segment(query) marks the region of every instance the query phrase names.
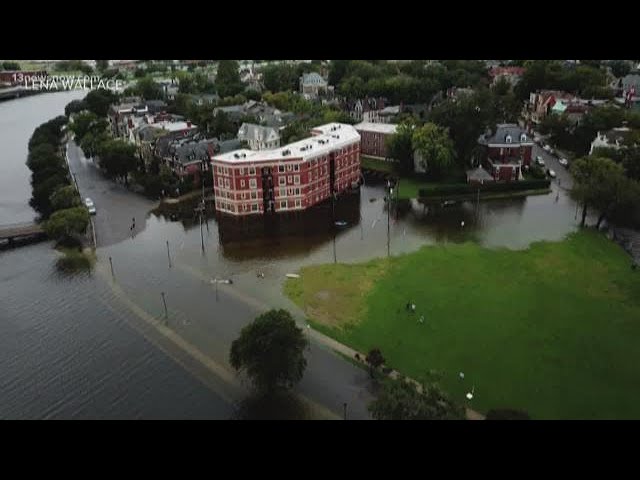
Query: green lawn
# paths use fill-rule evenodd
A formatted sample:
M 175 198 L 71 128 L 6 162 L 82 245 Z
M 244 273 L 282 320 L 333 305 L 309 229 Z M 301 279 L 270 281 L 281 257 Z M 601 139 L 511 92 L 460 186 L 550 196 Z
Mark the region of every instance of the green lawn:
M 354 265 L 325 265 L 302 268 L 302 278 L 286 282 L 285 292 L 304 309 L 316 328 L 363 352 L 379 346 L 391 366 L 414 378 L 424 377 L 428 372 L 440 374 L 442 384 L 454 397 L 462 401 L 466 392 L 476 387 L 472 408 L 482 411 L 495 407 L 525 408 L 534 418 L 640 418 L 640 272 L 631 270 L 629 258 L 619 247 L 594 231 L 582 231 L 561 242 L 535 244 L 527 250 L 486 249 L 474 244 L 429 246 L 411 254 Z M 417 314 L 408 313 L 404 308 L 408 301 L 416 302 Z M 423 325 L 417 321 L 421 314 L 426 317 Z M 461 371 L 465 373 L 464 381 L 458 377 Z
M 361 158 L 361 167 L 386 173 L 393 173 L 395 169 L 395 163 L 377 158 L 362 155 Z

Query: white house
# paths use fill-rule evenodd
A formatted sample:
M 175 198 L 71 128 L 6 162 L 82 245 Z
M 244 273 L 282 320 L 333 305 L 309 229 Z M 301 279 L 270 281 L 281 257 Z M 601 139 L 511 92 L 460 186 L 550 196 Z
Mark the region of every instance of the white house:
M 265 150 L 277 148 L 280 146 L 280 136 L 278 132 L 275 128 L 247 123 L 243 123 L 239 129 L 237 136 L 238 140 L 246 142 L 251 150 Z

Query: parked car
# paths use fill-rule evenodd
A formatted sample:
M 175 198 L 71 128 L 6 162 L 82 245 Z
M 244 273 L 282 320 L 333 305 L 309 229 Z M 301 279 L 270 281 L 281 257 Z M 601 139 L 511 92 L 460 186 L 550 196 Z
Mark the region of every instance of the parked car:
M 567 167 L 569 162 L 568 161 L 566 158 L 563 158 L 559 159 L 560 166 L 561 165 Z
M 86 198 L 84 203 L 89 213 L 89 214 L 94 215 L 96 214 L 96 210 L 95 206 L 93 202 L 90 198 Z
M 548 169 L 547 170 L 547 175 L 552 178 L 555 178 L 556 176 L 556 174 L 554 170 Z
M 537 156 L 536 159 L 536 164 L 538 164 L 539 166 L 543 166 L 546 164 L 541 156 Z
M 547 151 L 548 152 L 552 151 L 551 150 L 551 148 L 548 144 L 543 146 L 543 150 Z

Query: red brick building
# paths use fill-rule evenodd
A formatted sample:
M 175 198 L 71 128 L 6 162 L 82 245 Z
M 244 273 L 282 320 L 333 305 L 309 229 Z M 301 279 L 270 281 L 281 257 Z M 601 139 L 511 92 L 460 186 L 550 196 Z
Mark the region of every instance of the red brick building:
M 533 141 L 529 136 L 526 131 L 515 124 L 500 124 L 496 126 L 495 132 L 483 135 L 479 138 L 478 143 L 486 148 L 486 155 L 484 165 L 488 172 L 496 180 L 509 181 L 522 179 L 522 168 L 531 164 Z
M 386 143 L 389 136 L 396 133 L 397 125 L 393 124 L 363 122 L 354 126 L 361 138 L 361 154 L 384 158 L 387 158 L 388 155 Z
M 351 125 L 332 123 L 311 130 L 312 137 L 272 150 L 255 151 L 244 149 L 213 156 L 212 163 L 216 211 L 238 216 L 264 213 L 303 210 L 352 188 L 360 179 L 360 135 Z

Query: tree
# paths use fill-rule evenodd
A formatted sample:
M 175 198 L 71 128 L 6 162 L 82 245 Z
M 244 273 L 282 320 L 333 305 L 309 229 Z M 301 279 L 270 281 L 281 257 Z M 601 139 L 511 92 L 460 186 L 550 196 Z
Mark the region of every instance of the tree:
M 54 146 L 48 143 L 43 143 L 35 146 L 31 149 L 28 155 L 26 164 L 31 171 L 34 172 L 48 168 L 55 167 L 62 167 L 64 161 L 59 155 Z
M 631 68 L 630 64 L 626 61 L 622 60 L 613 60 L 609 62 L 609 66 L 613 75 L 617 78 L 625 77 L 630 72 Z
M 93 90 L 88 93 L 84 100 L 87 109 L 99 117 L 105 117 L 109 110 L 110 105 L 117 100 L 117 95 L 109 90 L 100 88 L 102 89 Z
M 106 123 L 102 120 L 94 125 L 80 140 L 78 144 L 87 158 L 94 158 L 101 149 L 102 144 L 110 140 L 110 137 L 106 130 Z
M 449 168 L 453 165 L 455 156 L 454 152 L 453 143 L 450 138 L 447 129 L 438 126 L 433 123 L 427 123 L 414 131 L 412 138 L 412 146 L 420 155 L 424 169 L 435 177 L 439 177 Z
M 270 64 L 265 67 L 262 72 L 264 85 L 266 89 L 272 92 L 277 92 L 297 90 L 299 76 L 295 66 L 286 64 Z
M 63 242 L 73 238 L 85 232 L 89 222 L 89 214 L 86 208 L 82 207 L 77 207 L 60 210 L 54 212 L 44 225 L 44 229 L 48 236 L 60 242 Z
M 72 122 L 69 128 L 74 133 L 76 138 L 80 140 L 91 130 L 98 120 L 98 116 L 94 113 L 89 111 L 79 113 L 74 117 Z
M 101 143 L 98 148 L 97 154 L 100 159 L 100 164 L 106 171 L 110 175 L 123 178 L 125 185 L 128 185 L 128 174 L 136 170 L 137 165 L 136 150 L 135 146 L 119 139 L 115 139 Z
M 401 377 L 397 380 L 387 379 L 382 385 L 376 399 L 369 406 L 369 410 L 375 420 L 461 420 L 465 418 L 463 408 L 455 403 L 435 384 L 425 384 L 417 385 Z
M 257 317 L 253 322 L 242 329 L 239 338 L 233 341 L 230 352 L 230 363 L 236 370 L 245 372 L 251 378 L 258 390 L 270 393 L 282 388 L 289 388 L 301 380 L 307 363 L 303 353 L 308 345 L 308 341 L 288 311 L 281 309 L 277 310 L 273 309 Z
M 86 105 L 84 101 L 82 100 L 74 100 L 65 106 L 65 114 L 68 118 L 72 114 L 81 112 L 86 109 Z
M 574 184 L 570 194 L 583 205 L 581 226 L 585 225 L 587 212 L 589 205 L 600 210 L 600 216 L 596 225 L 598 228 L 603 218 L 619 205 L 628 201 L 628 196 L 632 194 L 632 185 L 628 183 L 624 173 L 624 168 L 610 159 L 601 157 L 588 156 L 574 161 L 571 166 L 571 172 L 574 178 Z
M 381 352 L 378 348 L 374 348 L 370 350 L 365 359 L 366 362 L 369 366 L 369 371 L 371 378 L 373 378 L 376 370 L 384 364 L 385 360 Z
M 399 162 L 399 168 L 402 173 L 412 173 L 414 170 L 414 162 L 413 133 L 416 125 L 412 122 L 404 122 L 397 127 L 396 132 L 387 139 L 387 145 L 388 155 Z
M 2 68 L 5 70 L 14 70 L 18 71 L 21 70 L 20 64 L 17 62 L 5 61 L 3 62 L 2 63 Z
M 46 176 L 39 177 L 35 176 L 35 171 L 32 181 L 32 197 L 29 202 L 30 206 L 40 213 L 43 218 L 47 218 L 53 210 L 50 200 L 52 195 L 60 186 L 64 186 L 68 184 L 67 175 L 58 170 L 46 172 Z M 33 180 L 38 179 L 37 182 Z
M 220 97 L 232 96 L 240 93 L 245 89 L 240 79 L 238 62 L 235 60 L 221 60 L 218 64 L 218 69 L 215 81 L 215 86 Z
M 138 80 L 134 88 L 135 92 L 146 100 L 162 99 L 164 95 L 162 87 L 149 76 L 146 76 Z
M 96 60 L 96 68 L 99 72 L 103 72 L 107 70 L 109 67 L 109 61 L 107 60 Z
M 527 412 L 521 410 L 513 409 L 492 409 L 487 412 L 486 416 L 486 420 L 530 420 L 530 417 Z
M 53 210 L 61 210 L 76 207 L 81 205 L 80 197 L 74 186 L 70 185 L 66 185 L 57 188 L 51 196 L 50 200 Z

